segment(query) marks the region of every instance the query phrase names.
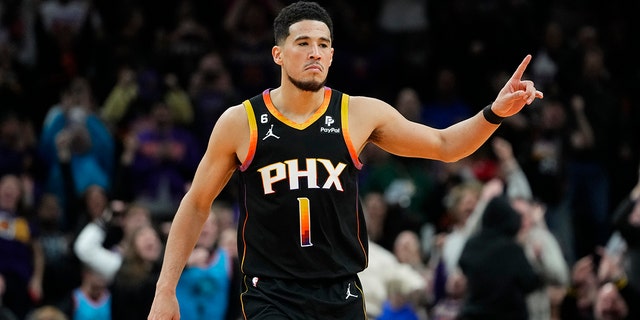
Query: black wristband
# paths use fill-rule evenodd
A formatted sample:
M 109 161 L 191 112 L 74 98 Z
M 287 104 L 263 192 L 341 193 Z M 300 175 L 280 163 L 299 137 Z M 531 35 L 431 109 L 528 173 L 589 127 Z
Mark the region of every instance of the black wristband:
M 488 122 L 492 124 L 499 125 L 506 118 L 504 117 L 499 116 L 493 112 L 491 108 L 492 104 L 490 104 L 483 108 L 483 115 Z

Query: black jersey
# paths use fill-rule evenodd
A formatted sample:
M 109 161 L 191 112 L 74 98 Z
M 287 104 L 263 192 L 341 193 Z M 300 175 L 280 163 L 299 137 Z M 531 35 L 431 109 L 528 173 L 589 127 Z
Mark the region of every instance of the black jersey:
M 348 95 L 326 87 L 323 105 L 305 122 L 298 124 L 287 119 L 273 106 L 268 90 L 257 96 L 243 102 L 247 113 L 251 131 L 249 153 L 240 167 L 240 199 L 241 209 L 239 222 L 238 245 L 243 273 L 247 275 L 289 279 L 316 279 L 331 278 L 355 274 L 366 267 L 368 247 L 366 228 L 358 193 L 357 175 L 362 165 L 351 142 L 348 125 Z

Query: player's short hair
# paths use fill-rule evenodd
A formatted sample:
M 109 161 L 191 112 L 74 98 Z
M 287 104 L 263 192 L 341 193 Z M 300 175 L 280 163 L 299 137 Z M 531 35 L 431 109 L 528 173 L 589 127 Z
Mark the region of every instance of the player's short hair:
M 325 23 L 329 29 L 331 38 L 333 41 L 333 25 L 331 17 L 325 9 L 315 2 L 299 1 L 291 4 L 282 9 L 276 17 L 273 24 L 274 36 L 276 44 L 281 43 L 289 36 L 289 27 L 293 24 L 303 20 L 310 20 L 319 21 Z

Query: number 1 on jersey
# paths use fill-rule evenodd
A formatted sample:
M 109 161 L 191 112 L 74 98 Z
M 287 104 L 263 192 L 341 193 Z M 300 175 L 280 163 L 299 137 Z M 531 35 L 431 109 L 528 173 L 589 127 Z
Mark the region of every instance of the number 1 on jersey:
M 297 198 L 299 205 L 300 229 L 300 241 L 301 247 L 308 247 L 313 245 L 311 242 L 310 217 L 310 202 L 308 198 L 301 197 L 303 198 Z

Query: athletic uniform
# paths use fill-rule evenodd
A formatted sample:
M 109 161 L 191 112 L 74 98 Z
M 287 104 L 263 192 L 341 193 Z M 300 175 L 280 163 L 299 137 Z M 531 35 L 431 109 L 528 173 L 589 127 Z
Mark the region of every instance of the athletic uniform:
M 364 319 L 366 314 L 360 284 L 356 274 L 367 266 L 367 236 L 364 218 L 358 196 L 357 175 L 362 165 L 350 140 L 348 124 L 348 95 L 325 87 L 324 103 L 306 122 L 298 124 L 287 119 L 272 105 L 269 90 L 244 102 L 251 130 L 249 153 L 240 166 L 240 192 L 241 212 L 239 224 L 238 244 L 244 281 L 244 291 L 242 295 L 243 312 L 248 319 Z

